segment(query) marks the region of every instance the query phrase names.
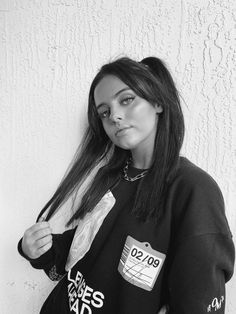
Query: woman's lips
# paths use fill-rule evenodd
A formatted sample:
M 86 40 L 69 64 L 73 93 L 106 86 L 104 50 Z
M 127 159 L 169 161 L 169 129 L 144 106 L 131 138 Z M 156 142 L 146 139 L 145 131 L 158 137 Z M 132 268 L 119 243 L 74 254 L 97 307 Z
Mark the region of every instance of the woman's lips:
M 122 129 L 121 129 L 116 132 L 116 136 L 119 136 L 117 137 L 125 135 L 131 127 L 127 127 Z

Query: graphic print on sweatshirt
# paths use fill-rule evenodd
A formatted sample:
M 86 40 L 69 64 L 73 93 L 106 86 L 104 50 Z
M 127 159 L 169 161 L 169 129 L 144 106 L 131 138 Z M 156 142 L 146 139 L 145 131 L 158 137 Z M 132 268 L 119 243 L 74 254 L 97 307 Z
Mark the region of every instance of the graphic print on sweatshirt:
M 146 242 L 140 242 L 136 240 L 130 236 L 128 236 L 125 243 L 119 263 L 118 270 L 122 277 L 130 283 L 146 290 L 151 291 L 157 279 L 159 273 L 163 265 L 166 255 L 162 253 L 152 249 L 151 245 Z
M 82 274 L 78 271 L 72 273 L 72 269 L 68 273 L 68 289 L 69 307 L 71 313 L 82 314 L 90 314 L 94 313 L 94 309 L 102 308 L 104 303 L 104 295 L 102 292 L 95 290 L 87 285 L 85 280 Z
M 66 267 L 65 267 L 67 271 L 73 267 L 77 262 L 83 258 L 88 251 L 89 251 L 94 239 L 100 228 L 104 220 L 116 202 L 115 198 L 109 189 L 95 207 L 92 212 L 87 213 L 83 219 L 79 223 L 76 230 L 71 246 L 67 260 Z

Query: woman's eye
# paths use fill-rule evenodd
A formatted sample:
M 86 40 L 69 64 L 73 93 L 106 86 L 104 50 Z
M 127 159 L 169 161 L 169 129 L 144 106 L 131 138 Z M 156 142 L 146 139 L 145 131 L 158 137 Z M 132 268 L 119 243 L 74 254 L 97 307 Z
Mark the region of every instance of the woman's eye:
M 134 99 L 136 97 L 130 96 L 125 98 L 121 101 L 122 104 L 127 105 L 131 103 Z
M 99 117 L 102 119 L 106 118 L 108 115 L 108 110 L 106 110 L 104 111 L 100 113 L 99 112 Z

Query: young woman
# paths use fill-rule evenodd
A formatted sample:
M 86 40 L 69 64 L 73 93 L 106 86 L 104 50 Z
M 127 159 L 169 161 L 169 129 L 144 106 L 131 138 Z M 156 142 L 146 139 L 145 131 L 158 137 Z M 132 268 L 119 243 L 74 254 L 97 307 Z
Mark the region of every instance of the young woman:
M 31 262 L 33 267 L 44 270 L 51 279 L 60 281 L 45 302 L 40 313 L 55 313 L 152 314 L 160 313 L 197 314 L 215 312 L 224 314 L 225 302 L 225 283 L 232 277 L 234 261 L 234 248 L 231 235 L 224 211 L 224 202 L 218 186 L 210 176 L 187 159 L 179 156 L 184 134 L 184 123 L 178 93 L 169 71 L 159 58 L 150 57 L 138 62 L 124 57 L 103 66 L 94 79 L 90 88 L 88 110 L 89 125 L 75 160 L 53 196 L 41 212 L 36 224 L 26 230 L 18 246 L 19 253 Z M 51 228 L 51 219 L 60 212 L 60 207 L 70 198 L 76 196 L 81 185 L 94 168 L 98 167 L 98 171 L 85 192 L 81 202 L 78 206 L 71 209 L 71 215 L 67 224 L 68 230 L 61 234 L 53 234 Z

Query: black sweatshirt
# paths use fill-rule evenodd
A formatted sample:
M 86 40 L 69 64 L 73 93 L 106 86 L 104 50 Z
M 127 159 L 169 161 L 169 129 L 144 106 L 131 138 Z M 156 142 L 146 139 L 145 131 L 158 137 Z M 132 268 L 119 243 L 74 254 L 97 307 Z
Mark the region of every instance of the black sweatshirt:
M 205 172 L 193 164 L 186 158 L 181 157 L 180 167 L 175 178 L 169 187 L 166 198 L 164 215 L 157 225 L 153 222 L 139 222 L 131 212 L 132 205 L 139 180 L 133 182 L 129 182 L 122 179 L 118 185 L 110 191 L 116 200 L 115 204 L 107 215 L 94 239 L 88 252 L 69 271 L 65 271 L 67 258 L 76 229 L 72 229 L 60 234 L 53 234 L 53 245 L 51 249 L 39 258 L 34 260 L 28 258 L 23 254 L 20 241 L 18 247 L 20 254 L 28 259 L 34 268 L 43 269 L 52 280 L 60 280 L 45 302 L 41 310 L 40 314 L 63 314 L 67 313 L 88 314 L 156 314 L 165 303 L 169 305 L 169 313 L 183 314 L 224 313 L 225 305 L 225 283 L 232 277 L 234 261 L 234 247 L 231 234 L 225 215 L 223 197 L 215 181 Z M 129 173 L 131 177 L 143 171 L 130 166 Z

